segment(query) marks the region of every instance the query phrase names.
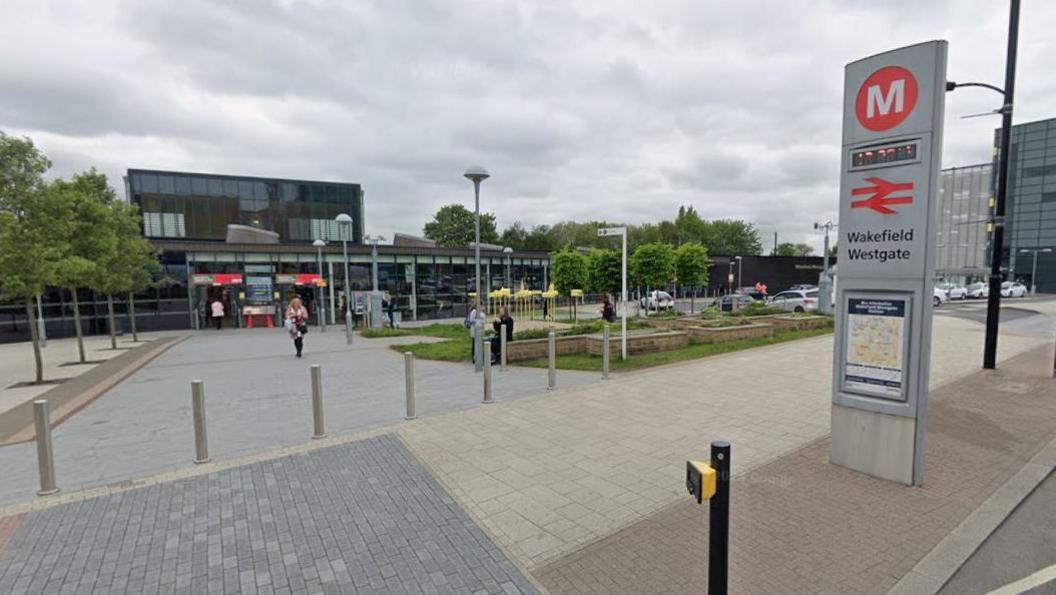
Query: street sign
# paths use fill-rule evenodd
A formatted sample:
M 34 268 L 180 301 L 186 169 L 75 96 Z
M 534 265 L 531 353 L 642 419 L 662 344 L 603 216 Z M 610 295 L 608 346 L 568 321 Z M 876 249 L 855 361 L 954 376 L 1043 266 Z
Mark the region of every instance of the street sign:
M 934 216 L 942 144 L 947 42 L 933 41 L 890 51 L 846 65 L 845 74 L 840 209 L 839 270 L 833 380 L 831 462 L 883 478 L 919 486 L 923 476 L 923 446 L 929 374 L 933 281 L 936 240 Z
M 625 227 L 617 227 L 615 228 L 600 228 L 597 233 L 599 237 L 623 235 L 627 232 Z

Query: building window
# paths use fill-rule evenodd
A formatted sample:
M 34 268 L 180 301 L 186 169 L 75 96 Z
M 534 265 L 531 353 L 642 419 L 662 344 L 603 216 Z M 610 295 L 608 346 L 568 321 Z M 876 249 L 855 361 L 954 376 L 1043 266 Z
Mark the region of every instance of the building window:
M 185 218 L 183 213 L 171 213 L 145 212 L 143 215 L 144 235 L 148 237 L 175 237 L 180 238 L 185 237 Z

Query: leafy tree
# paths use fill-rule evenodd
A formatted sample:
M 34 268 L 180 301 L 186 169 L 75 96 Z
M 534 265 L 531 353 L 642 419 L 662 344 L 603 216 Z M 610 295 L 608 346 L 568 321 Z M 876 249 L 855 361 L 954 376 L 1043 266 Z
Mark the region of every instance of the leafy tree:
M 621 251 L 610 249 L 594 249 L 587 257 L 587 275 L 586 286 L 589 292 L 610 294 L 619 292 L 622 288 L 622 255 Z
M 813 247 L 807 244 L 801 243 L 795 243 L 779 243 L 774 252 L 774 256 L 810 256 L 813 252 Z
M 705 283 L 708 276 L 708 267 L 710 263 L 707 251 L 701 244 L 694 242 L 681 244 L 674 252 L 674 260 L 676 277 L 682 285 L 695 288 Z M 694 309 L 694 292 L 691 296 L 691 313 Z
M 691 204 L 690 206 L 680 206 L 674 225 L 675 229 L 675 237 L 671 240 L 675 245 L 679 245 L 689 242 L 694 242 L 701 243 L 706 240 L 707 224 L 699 215 Z
M 70 181 L 56 180 L 49 184 L 45 195 L 48 203 L 48 209 L 57 219 L 62 232 L 58 239 L 66 250 L 56 267 L 56 283 L 70 291 L 72 297 L 75 333 L 77 340 L 80 363 L 86 362 L 81 323 L 78 289 L 96 285 L 102 272 L 100 267 L 111 254 L 117 250 L 117 236 L 110 224 L 111 204 L 115 199 L 115 194 L 107 185 L 105 176 L 93 170 L 74 176 Z
M 546 225 L 534 225 L 530 230 L 525 228 L 520 222 L 516 222 L 504 230 L 499 243 L 520 250 L 530 250 L 553 251 L 556 247 L 550 236 L 550 227 Z
M 551 279 L 560 294 L 569 295 L 572 289 L 583 289 L 587 282 L 587 258 L 579 252 L 567 248 L 551 254 Z
M 35 382 L 43 382 L 43 363 L 37 326 L 34 319 L 33 299 L 42 294 L 45 286 L 53 283 L 55 276 L 55 265 L 61 253 L 61 247 L 56 241 L 55 218 L 45 208 L 43 175 L 51 165 L 45 155 L 36 148 L 30 139 L 11 137 L 0 131 L 0 293 L 4 298 L 23 300 L 31 337 L 35 364 Z
M 454 247 L 465 247 L 475 241 L 475 214 L 460 204 L 449 204 L 441 207 L 435 214 L 432 221 L 425 224 L 423 232 L 426 237 L 435 241 L 441 246 Z M 496 227 L 495 215 L 491 213 L 481 213 L 480 222 L 480 237 L 482 243 L 499 243 L 499 237 Z
M 634 251 L 629 260 L 629 267 L 634 278 L 638 282 L 652 288 L 659 288 L 665 286 L 675 276 L 675 268 L 674 251 L 670 245 L 662 243 L 651 243 L 638 246 Z
M 738 220 L 715 220 L 707 223 L 705 238 L 704 242 L 709 254 L 728 255 L 759 255 L 762 251 L 762 246 L 759 236 L 758 231 L 753 224 Z

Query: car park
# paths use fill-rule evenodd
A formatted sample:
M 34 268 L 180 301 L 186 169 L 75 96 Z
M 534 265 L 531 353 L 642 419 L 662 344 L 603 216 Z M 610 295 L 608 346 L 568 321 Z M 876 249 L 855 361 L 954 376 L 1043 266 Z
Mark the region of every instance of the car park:
M 989 297 L 989 284 L 982 282 L 977 282 L 967 286 L 967 298 L 972 299 L 984 299 Z
M 936 285 L 945 292 L 949 300 L 963 300 L 967 298 L 968 293 L 968 289 L 964 286 L 952 283 L 944 283 Z
M 668 309 L 675 307 L 674 300 L 672 296 L 665 291 L 651 291 L 647 298 L 641 298 L 639 301 L 641 307 L 649 310 Z
M 794 312 L 803 312 L 816 310 L 818 306 L 818 291 L 816 288 L 811 290 L 787 290 L 774 295 L 768 302 L 768 305 Z
M 742 294 L 728 294 L 715 299 L 710 306 L 717 308 L 722 311 L 732 311 L 739 310 L 756 301 L 750 296 Z
M 1026 296 L 1028 292 L 1026 286 L 1018 282 L 1009 282 L 1007 281 L 1002 283 L 1001 288 L 1001 293 L 1002 297 L 1008 297 L 1013 298 Z

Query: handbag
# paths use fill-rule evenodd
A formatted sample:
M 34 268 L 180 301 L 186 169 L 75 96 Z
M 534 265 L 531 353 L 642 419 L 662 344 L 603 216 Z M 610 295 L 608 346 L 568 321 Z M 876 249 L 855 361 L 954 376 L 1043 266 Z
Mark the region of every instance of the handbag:
M 298 332 L 303 335 L 308 333 L 308 327 L 306 323 L 301 323 L 297 328 Z

